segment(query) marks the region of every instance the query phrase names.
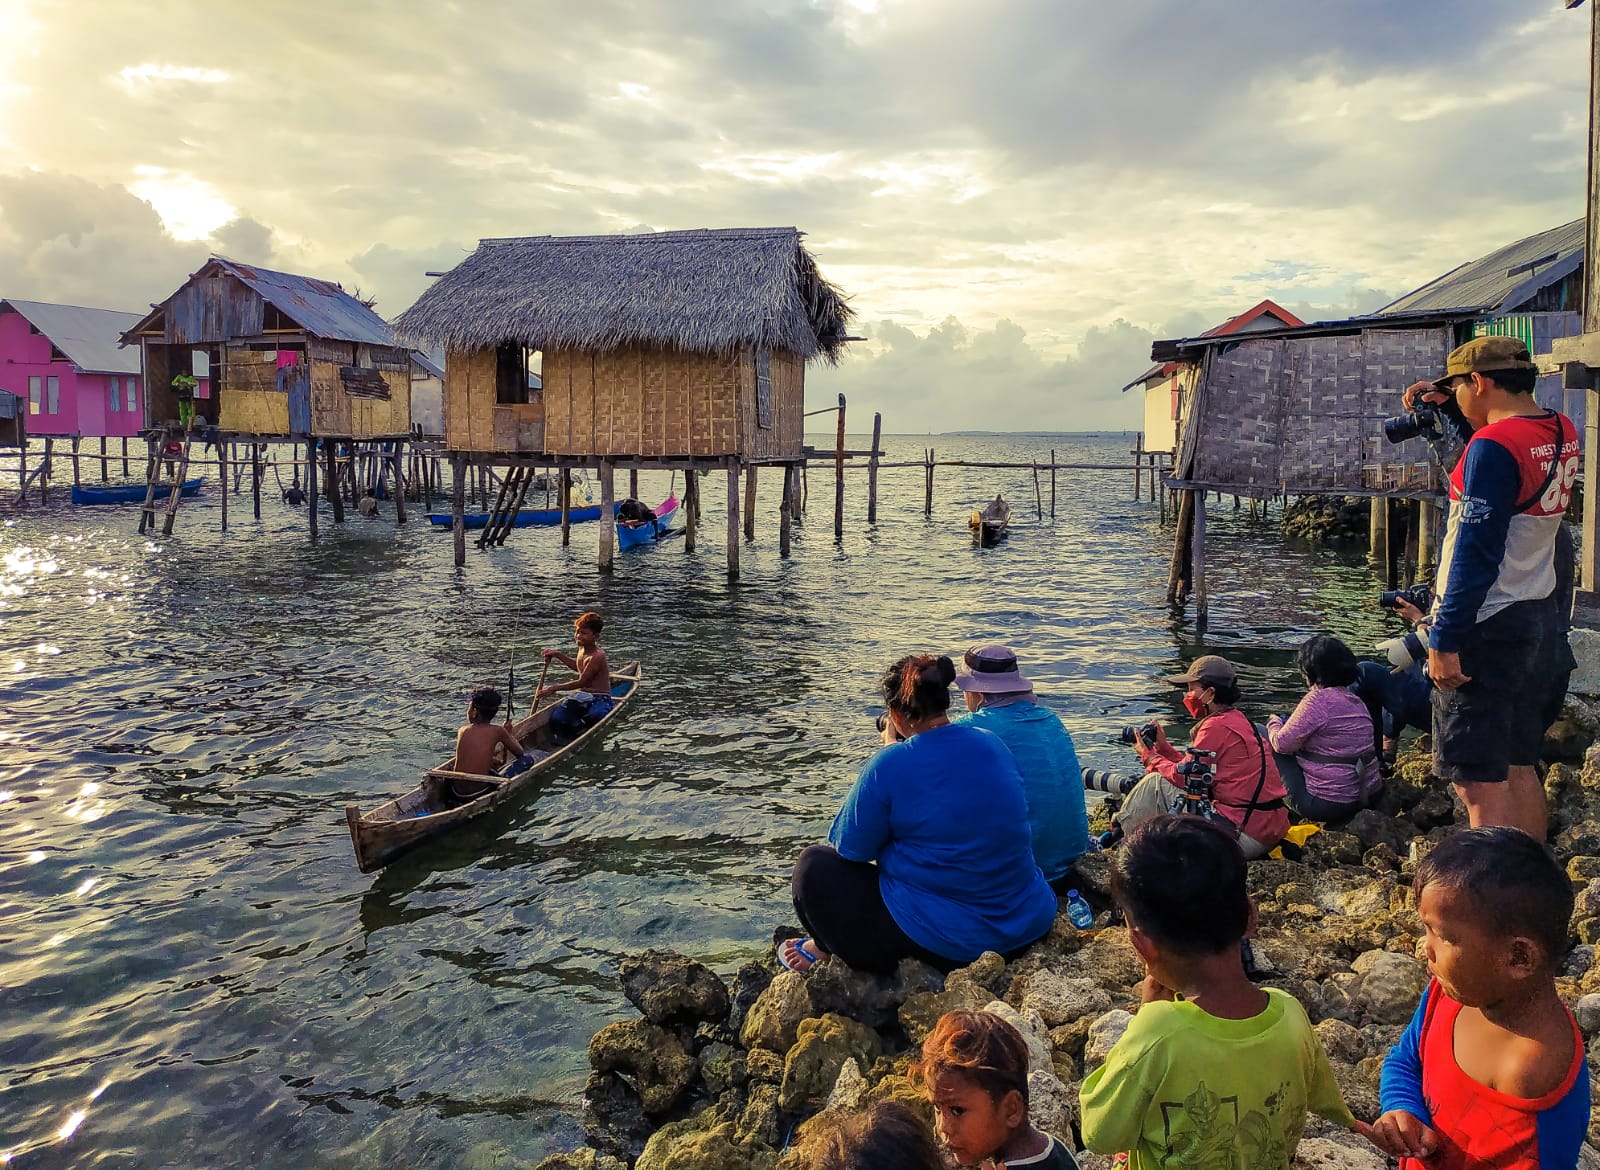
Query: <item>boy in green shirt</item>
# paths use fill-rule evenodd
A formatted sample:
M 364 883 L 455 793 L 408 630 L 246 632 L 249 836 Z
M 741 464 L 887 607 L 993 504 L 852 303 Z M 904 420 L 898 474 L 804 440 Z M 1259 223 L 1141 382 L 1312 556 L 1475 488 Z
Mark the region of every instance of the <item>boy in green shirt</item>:
M 1143 825 L 1118 849 L 1112 875 L 1113 892 L 1127 919 L 1130 941 L 1146 965 L 1141 1009 L 1101 1066 L 1084 1081 L 1079 1098 L 1085 1147 L 1100 1153 L 1128 1152 L 1130 1168 L 1287 1169 L 1299 1142 L 1308 1109 L 1349 1128 L 1354 1126 L 1325 1054 L 1300 1003 L 1282 991 L 1254 987 L 1243 968 L 1239 942 L 1254 928 L 1255 910 L 1247 894 L 1245 860 L 1236 841 L 1217 825 L 1196 816 L 1161 816 Z

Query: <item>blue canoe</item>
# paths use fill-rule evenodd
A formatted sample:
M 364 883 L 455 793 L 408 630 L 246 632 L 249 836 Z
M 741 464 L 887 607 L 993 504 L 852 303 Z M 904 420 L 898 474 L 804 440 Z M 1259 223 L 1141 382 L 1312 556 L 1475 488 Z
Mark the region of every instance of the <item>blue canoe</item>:
M 679 506 L 678 498 L 673 493 L 655 509 L 655 519 L 646 521 L 617 521 L 618 550 L 622 550 L 649 544 L 679 533 L 670 527 Z
M 561 523 L 561 509 L 542 509 L 536 510 L 522 509 L 513 520 L 513 527 L 520 528 L 535 526 L 555 526 Z M 599 506 L 579 508 L 572 508 L 569 514 L 571 523 L 596 521 L 600 518 L 601 510 Z M 480 529 L 486 527 L 491 514 L 485 511 L 464 514 L 463 521 L 465 529 Z M 451 528 L 453 520 L 449 513 L 427 513 L 426 518 L 433 525 L 444 528 Z
M 132 502 L 141 503 L 146 499 L 148 485 L 141 484 L 111 487 L 95 487 L 73 486 L 71 493 L 72 503 L 78 505 L 97 505 Z M 181 490 L 181 497 L 193 497 L 198 493 L 202 483 L 201 477 L 184 480 Z M 156 500 L 166 500 L 170 495 L 170 484 L 162 484 L 157 487 Z

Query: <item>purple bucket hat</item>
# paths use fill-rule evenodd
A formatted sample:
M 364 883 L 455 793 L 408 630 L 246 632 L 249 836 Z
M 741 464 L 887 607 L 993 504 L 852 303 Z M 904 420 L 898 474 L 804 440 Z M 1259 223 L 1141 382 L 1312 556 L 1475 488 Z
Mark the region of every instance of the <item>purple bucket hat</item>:
M 1014 651 L 1003 645 L 991 644 L 973 647 L 966 652 L 963 659 L 965 670 L 956 674 L 955 685 L 964 692 L 995 694 L 1030 691 L 1034 685 L 1020 673 Z

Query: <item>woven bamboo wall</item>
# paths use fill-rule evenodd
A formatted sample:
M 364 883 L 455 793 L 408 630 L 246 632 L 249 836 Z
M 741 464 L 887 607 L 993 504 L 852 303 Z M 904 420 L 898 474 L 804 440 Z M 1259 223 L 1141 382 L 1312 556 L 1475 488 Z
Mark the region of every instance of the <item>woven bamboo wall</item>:
M 786 351 L 772 351 L 769 356 L 772 403 L 772 427 L 762 428 L 758 423 L 755 361 L 753 355 L 746 358 L 740 370 L 740 409 L 742 436 L 742 455 L 757 459 L 777 459 L 800 458 L 803 446 L 804 383 L 804 361 L 794 354 Z
M 1430 489 L 1437 482 L 1425 443 L 1420 438 L 1392 447 L 1382 438 L 1381 419 L 1401 413 L 1400 391 L 1419 378 L 1438 376 L 1451 343 L 1448 327 L 1431 327 L 1417 330 L 1375 329 L 1352 335 L 1250 340 L 1211 350 L 1196 400 L 1199 413 L 1185 428 L 1182 467 L 1192 458 L 1188 478 L 1200 483 L 1313 493 Z
M 654 350 L 628 349 L 595 354 L 567 351 L 546 352 L 543 362 L 545 445 L 549 454 L 628 456 L 710 456 L 744 453 L 741 419 L 741 364 L 740 359 Z

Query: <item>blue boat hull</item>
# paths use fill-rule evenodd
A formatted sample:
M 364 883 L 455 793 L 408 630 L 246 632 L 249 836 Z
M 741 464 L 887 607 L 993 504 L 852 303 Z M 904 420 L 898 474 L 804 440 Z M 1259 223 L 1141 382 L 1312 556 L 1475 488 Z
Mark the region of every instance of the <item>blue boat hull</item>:
M 517 528 L 560 525 L 561 520 L 560 509 L 524 510 L 514 518 L 512 526 Z M 597 506 L 570 509 L 570 523 L 597 521 L 600 517 L 601 509 Z M 465 529 L 480 529 L 487 526 L 490 514 L 482 512 L 464 514 L 463 521 Z M 447 513 L 429 513 L 425 516 L 432 525 L 448 529 L 452 524 L 452 516 Z
M 675 496 L 670 496 L 656 510 L 656 519 L 632 525 L 618 522 L 617 527 L 618 549 L 622 550 L 648 545 L 673 533 L 670 526 L 679 507 L 679 502 Z
M 147 485 L 137 484 L 117 487 L 87 487 L 75 485 L 71 490 L 71 501 L 77 505 L 98 505 L 133 502 L 142 503 L 147 495 Z M 181 496 L 186 498 L 195 496 L 201 487 L 202 478 L 197 477 L 184 481 L 181 490 Z M 170 487 L 160 486 L 156 494 L 157 500 L 165 500 L 170 494 Z

